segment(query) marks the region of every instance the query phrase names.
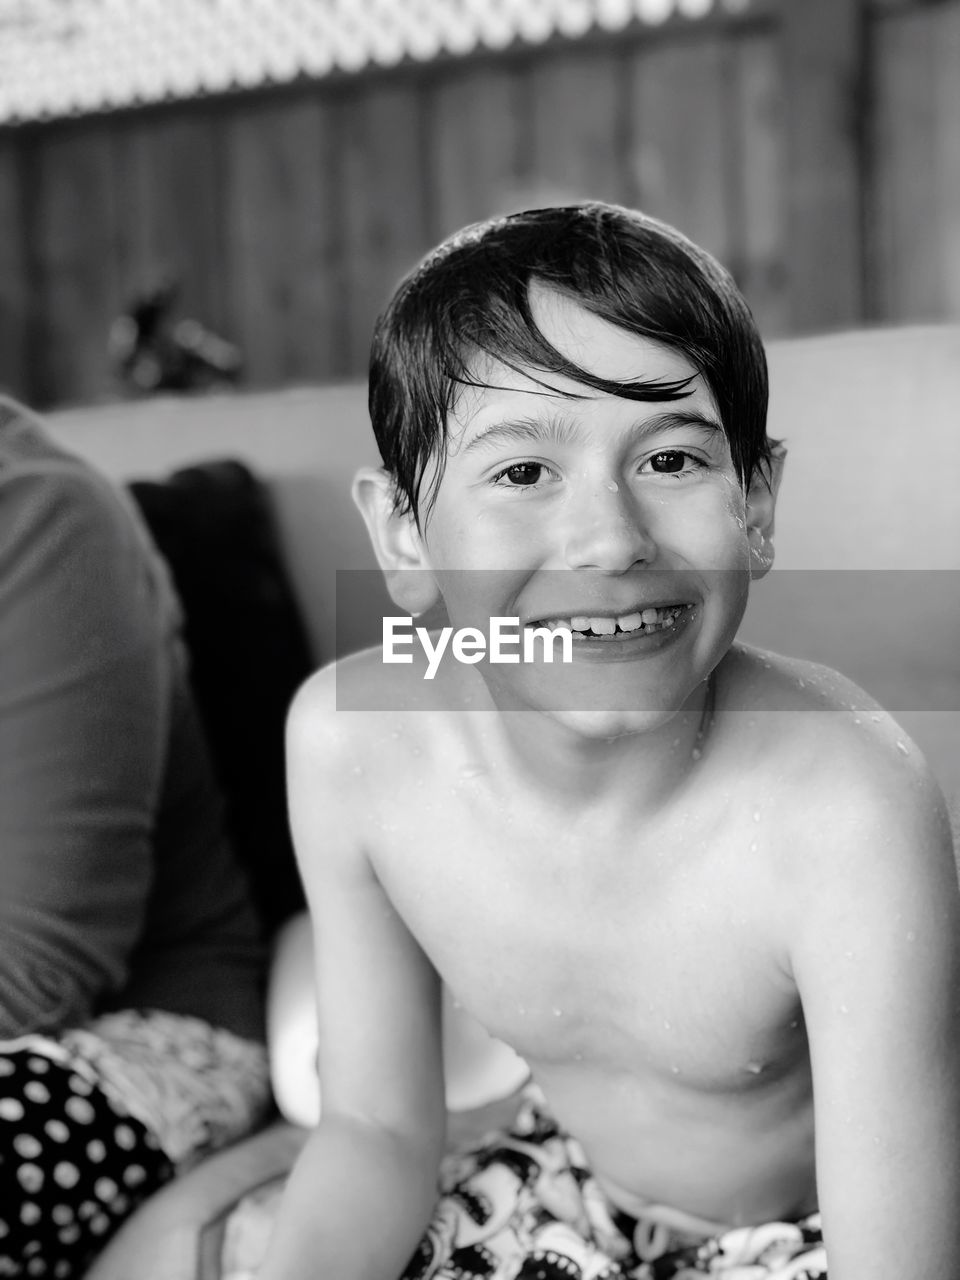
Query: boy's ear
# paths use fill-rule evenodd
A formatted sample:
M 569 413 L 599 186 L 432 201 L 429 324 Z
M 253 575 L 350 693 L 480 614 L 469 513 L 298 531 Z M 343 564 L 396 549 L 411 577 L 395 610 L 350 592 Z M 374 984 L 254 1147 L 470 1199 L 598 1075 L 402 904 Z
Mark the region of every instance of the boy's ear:
M 751 575 L 755 580 L 763 577 L 772 567 L 774 560 L 774 545 L 773 540 L 776 502 L 787 452 L 783 445 L 777 441 L 772 447 L 769 465 L 755 471 L 747 491 L 746 508 L 746 521 L 751 557 Z
M 420 531 L 411 512 L 399 513 L 395 502 L 396 490 L 394 480 L 383 468 L 370 468 L 358 470 L 352 485 L 352 497 L 363 518 L 390 595 L 395 605 L 411 616 L 420 616 L 438 602 L 440 593 L 429 564 Z

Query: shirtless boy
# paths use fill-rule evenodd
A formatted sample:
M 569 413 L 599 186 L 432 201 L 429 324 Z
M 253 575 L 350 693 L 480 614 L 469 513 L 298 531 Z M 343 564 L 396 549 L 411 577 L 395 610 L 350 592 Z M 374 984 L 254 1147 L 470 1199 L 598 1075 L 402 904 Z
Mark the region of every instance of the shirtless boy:
M 573 629 L 571 664 L 444 661 L 430 682 L 420 666 L 386 665 L 379 647 L 319 673 L 300 694 L 290 724 L 291 813 L 315 930 L 323 1114 L 289 1180 L 262 1280 L 397 1280 L 397 1276 L 822 1278 L 848 1280 L 946 1280 L 960 1268 L 960 1106 L 958 1084 L 960 912 L 947 818 L 935 783 L 893 722 L 839 674 L 735 643 L 751 581 L 768 570 L 781 456 L 765 435 L 766 362 L 751 318 L 726 272 L 677 233 L 630 210 L 593 205 L 529 212 L 469 229 L 437 249 L 401 286 L 376 329 L 371 369 L 371 409 L 385 468 L 359 474 L 354 489 L 399 615 L 421 615 L 440 593 L 455 629 L 500 616 Z M 441 977 L 464 1007 L 529 1062 L 533 1081 L 511 1130 L 446 1160 L 439 1018 Z M 369 711 L 336 710 L 362 698 Z

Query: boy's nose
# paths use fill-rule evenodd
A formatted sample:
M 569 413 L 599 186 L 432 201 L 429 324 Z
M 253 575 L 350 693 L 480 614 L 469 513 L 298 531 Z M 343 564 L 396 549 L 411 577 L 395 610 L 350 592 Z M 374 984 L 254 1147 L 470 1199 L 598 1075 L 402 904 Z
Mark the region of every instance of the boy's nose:
M 589 486 L 579 497 L 571 500 L 563 532 L 565 561 L 568 568 L 593 568 L 615 573 L 624 572 L 638 564 L 647 564 L 655 558 L 657 547 L 640 504 L 625 485 L 610 480 Z

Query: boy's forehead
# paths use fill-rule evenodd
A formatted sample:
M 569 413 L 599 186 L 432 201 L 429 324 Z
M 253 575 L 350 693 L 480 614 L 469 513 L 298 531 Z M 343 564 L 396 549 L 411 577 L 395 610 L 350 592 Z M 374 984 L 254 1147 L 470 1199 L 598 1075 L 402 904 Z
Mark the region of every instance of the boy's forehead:
M 448 419 L 449 443 L 455 447 L 459 438 L 506 412 L 520 414 L 524 417 L 554 417 L 558 410 L 575 417 L 579 406 L 594 400 L 615 398 L 568 375 L 503 361 L 486 353 L 478 353 L 467 363 L 468 383 L 458 386 Z M 665 345 L 632 334 L 578 308 L 585 318 L 583 326 L 561 335 L 560 327 L 569 323 L 579 324 L 581 317 L 560 313 L 555 329 L 541 328 L 551 344 L 572 363 L 595 375 L 616 382 L 689 382 L 688 394 L 675 402 L 689 409 L 712 409 L 716 415 L 714 398 L 705 379 L 682 354 Z M 639 418 L 661 411 L 664 403 L 654 400 L 642 402 L 622 401 L 624 409 L 628 403 Z M 584 329 L 593 330 L 596 341 L 592 346 L 584 343 Z
M 591 312 L 573 298 L 534 279 L 528 290 L 532 319 L 548 343 L 573 365 L 594 375 L 614 382 L 661 381 L 670 383 L 692 378 L 691 393 L 695 396 L 698 389 L 707 390 L 705 381 L 685 355 L 664 343 L 635 334 Z M 487 352 L 477 352 L 466 363 L 471 384 L 459 387 L 453 403 L 453 419 L 464 427 L 478 412 L 503 400 L 527 395 L 532 412 L 537 401 L 592 398 L 603 394 L 570 377 L 502 360 Z
M 594 313 L 575 299 L 534 279 L 529 288 L 529 303 L 534 322 L 552 346 L 573 363 L 602 378 L 620 382 L 647 380 L 675 381 L 696 374 L 697 370 L 683 354 L 665 343 L 632 332 Z

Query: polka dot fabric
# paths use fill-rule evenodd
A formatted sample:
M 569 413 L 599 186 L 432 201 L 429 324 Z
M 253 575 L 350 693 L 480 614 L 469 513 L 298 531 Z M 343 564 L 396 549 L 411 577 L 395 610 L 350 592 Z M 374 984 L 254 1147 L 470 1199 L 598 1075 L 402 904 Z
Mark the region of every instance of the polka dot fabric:
M 0 1276 L 78 1278 L 126 1217 L 145 1198 L 171 1177 L 175 1167 L 142 1122 L 116 1109 L 99 1087 L 69 1064 L 27 1048 L 7 1048 L 0 1052 Z

